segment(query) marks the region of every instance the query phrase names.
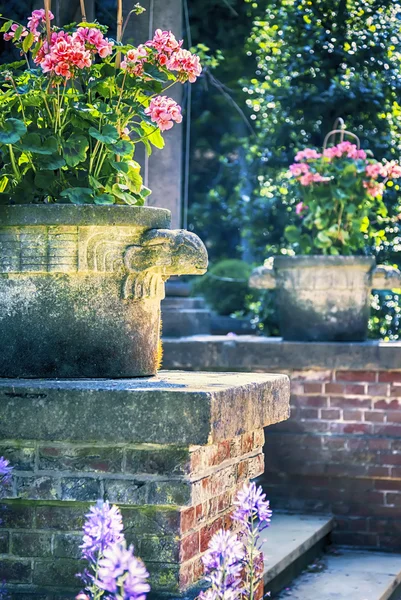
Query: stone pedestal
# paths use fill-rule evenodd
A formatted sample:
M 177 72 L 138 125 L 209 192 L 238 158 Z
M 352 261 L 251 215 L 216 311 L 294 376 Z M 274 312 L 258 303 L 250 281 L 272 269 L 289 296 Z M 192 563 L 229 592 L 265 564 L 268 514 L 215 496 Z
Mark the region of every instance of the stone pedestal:
M 157 378 L 125 380 L 0 380 L 0 451 L 15 467 L 12 484 L 2 493 L 0 543 L 0 580 L 6 580 L 13 599 L 34 598 L 45 600 L 72 596 L 81 587 L 74 575 L 83 568 L 79 561 L 82 523 L 90 504 L 103 497 L 121 505 L 128 540 L 135 544 L 136 552 L 145 562 L 151 574 L 152 597 L 195 597 L 197 583 L 202 577 L 201 556 L 214 532 L 222 526 L 229 526 L 233 497 L 244 482 L 263 473 L 263 427 L 287 419 L 289 414 L 289 381 L 283 375 L 161 372 Z

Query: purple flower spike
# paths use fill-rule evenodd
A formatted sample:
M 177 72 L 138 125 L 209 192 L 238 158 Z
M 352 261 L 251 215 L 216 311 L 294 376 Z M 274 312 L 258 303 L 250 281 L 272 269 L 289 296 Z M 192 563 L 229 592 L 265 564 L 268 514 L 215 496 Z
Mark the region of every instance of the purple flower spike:
M 13 468 L 10 464 L 8 460 L 3 457 L 0 457 L 0 482 L 2 483 L 6 483 L 10 481 Z
M 89 512 L 86 516 L 86 520 L 83 530 L 84 531 L 83 542 L 81 546 L 83 558 L 96 563 L 97 555 L 102 553 L 110 546 L 116 543 L 124 541 L 122 517 L 118 506 L 110 506 L 108 502 L 98 501 L 96 505 L 91 507 Z
M 200 594 L 200 600 L 239 600 L 242 594 L 241 579 L 241 574 L 243 567 L 243 562 L 245 555 L 245 549 L 242 543 L 238 540 L 237 536 L 229 531 L 220 530 L 211 539 L 208 549 L 202 559 L 204 564 L 205 572 L 207 579 L 211 584 L 211 588 Z
M 126 548 L 125 542 L 115 544 L 105 550 L 103 557 L 99 562 L 98 577 L 96 584 L 102 589 L 113 594 L 122 600 L 146 600 L 146 594 L 150 591 L 150 586 L 146 581 L 149 575 L 142 561 L 134 556 L 134 551 L 132 545 Z
M 255 483 L 252 483 L 244 486 L 242 490 L 238 494 L 234 504 L 237 508 L 232 516 L 233 520 L 246 524 L 256 518 L 263 524 L 268 525 L 271 520 L 272 512 L 270 509 L 270 504 L 266 497 L 261 487 L 257 487 Z

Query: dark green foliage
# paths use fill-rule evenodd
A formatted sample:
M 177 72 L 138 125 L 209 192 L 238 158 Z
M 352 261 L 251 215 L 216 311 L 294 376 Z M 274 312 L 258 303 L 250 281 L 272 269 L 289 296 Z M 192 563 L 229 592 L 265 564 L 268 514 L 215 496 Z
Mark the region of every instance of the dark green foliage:
M 193 288 L 195 293 L 203 295 L 211 308 L 221 315 L 228 315 L 238 312 L 243 311 L 250 303 L 256 299 L 256 295 L 251 291 L 248 285 L 248 280 L 252 269 L 246 262 L 236 259 L 227 259 L 219 262 L 209 269 L 207 274 L 197 280 Z

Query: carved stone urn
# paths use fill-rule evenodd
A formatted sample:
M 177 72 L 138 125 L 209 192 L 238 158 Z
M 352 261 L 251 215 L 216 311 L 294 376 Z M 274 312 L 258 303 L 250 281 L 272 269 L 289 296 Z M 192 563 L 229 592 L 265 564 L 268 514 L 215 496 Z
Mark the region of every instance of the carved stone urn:
M 375 257 L 351 256 L 278 256 L 253 271 L 249 283 L 250 287 L 261 289 L 276 289 L 281 334 L 285 340 L 300 341 L 362 341 L 366 339 L 370 312 L 370 297 L 372 289 L 389 290 L 401 287 L 401 272 L 396 268 L 385 266 L 376 266 Z
M 207 267 L 207 252 L 201 240 L 195 235 L 184 230 L 170 230 L 170 212 L 164 209 L 126 206 L 18 205 L 0 207 L 0 378 L 117 378 L 155 375 L 161 358 L 160 335 L 160 303 L 164 295 L 164 282 L 172 275 L 203 274 Z

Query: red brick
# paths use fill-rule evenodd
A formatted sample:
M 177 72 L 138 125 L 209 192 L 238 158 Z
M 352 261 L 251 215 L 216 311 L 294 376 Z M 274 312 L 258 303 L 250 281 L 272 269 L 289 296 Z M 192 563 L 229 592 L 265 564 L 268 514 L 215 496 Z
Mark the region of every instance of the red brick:
M 390 476 L 390 467 L 378 466 L 368 466 L 367 471 L 367 475 L 373 477 L 385 477 L 385 478 Z
M 374 426 L 373 433 L 376 434 L 383 435 L 391 437 L 401 437 L 401 426 L 397 425 L 387 424 L 374 424 Z
M 253 447 L 253 432 L 245 434 L 241 437 L 241 448 L 242 454 L 246 454 L 252 451 Z
M 200 544 L 200 540 L 199 531 L 195 531 L 181 540 L 180 547 L 180 561 L 184 562 L 191 559 L 199 553 Z
M 390 450 L 391 442 L 390 440 L 377 438 L 370 438 L 367 442 L 369 450 Z
M 328 406 L 328 398 L 323 396 L 301 396 L 295 395 L 291 397 L 295 406 L 305 407 L 314 407 L 319 408 L 323 407 L 323 408 Z
M 374 401 L 374 409 L 378 410 L 382 409 L 383 410 L 396 410 L 400 409 L 401 405 L 401 401 L 396 399 L 390 399 L 386 400 L 382 400 Z
M 385 465 L 396 466 L 401 465 L 401 454 L 391 453 L 392 452 L 387 453 L 383 452 L 377 455 L 377 462 L 380 464 Z
M 385 479 L 379 479 L 375 481 L 375 489 L 387 491 L 397 491 L 401 492 L 401 481 L 397 480 Z
M 337 396 L 339 397 L 331 396 L 330 399 L 330 407 L 343 408 L 371 408 L 372 404 L 372 400 L 368 398 L 354 397 L 345 397 Z
M 390 388 L 390 396 L 393 397 L 401 397 L 401 385 L 397 386 L 392 385 Z
M 345 394 L 350 395 L 364 395 L 365 393 L 365 387 L 364 385 L 356 384 L 352 384 L 350 385 L 346 385 L 345 388 Z
M 401 506 L 401 492 L 397 493 L 389 492 L 390 493 L 386 493 L 385 498 L 386 500 L 386 504 L 390 506 Z
M 397 383 L 401 383 L 401 371 L 380 371 L 378 375 L 378 381 L 381 382 Z
M 191 585 L 195 581 L 193 567 L 193 561 L 185 564 L 180 564 L 179 579 L 179 584 L 180 590 L 184 590 Z
M 386 411 L 386 421 L 389 423 L 401 423 L 401 411 Z
M 320 383 L 304 383 L 304 393 L 307 394 L 321 394 L 323 390 L 323 385 Z
M 344 410 L 343 413 L 343 417 L 344 421 L 362 421 L 362 417 L 363 415 L 362 411 L 356 410 Z
M 383 412 L 375 411 L 364 411 L 364 419 L 365 421 L 374 422 L 384 422 L 385 418 L 385 414 Z
M 249 459 L 248 466 L 248 478 L 252 479 L 263 474 L 265 466 L 264 465 L 265 461 L 264 460 L 264 456 L 262 453 L 258 455 Z
M 329 383 L 325 384 L 325 393 L 328 394 L 344 394 L 345 392 L 345 385 L 340 383 Z
M 213 523 L 203 527 L 200 532 L 200 551 L 203 552 L 207 550 L 210 541 L 213 536 L 218 530 L 222 528 L 223 522 L 223 518 L 219 516 Z
M 195 524 L 195 511 L 194 507 L 191 507 L 181 512 L 181 532 L 184 533 L 188 532 L 189 530 L 194 528 Z
M 370 424 L 360 423 L 351 423 L 344 425 L 343 429 L 344 433 L 357 434 L 366 434 L 371 432 L 371 426 Z
M 248 460 L 245 460 L 240 462 L 237 466 L 237 482 L 242 482 L 246 480 L 248 476 Z
M 218 497 L 218 513 L 222 512 L 226 510 L 231 506 L 233 498 L 232 496 L 233 496 L 232 492 L 225 492 L 225 493 Z
M 394 466 L 391 470 L 391 476 L 394 480 L 396 477 L 397 479 L 401 479 L 401 468 L 394 468 Z
M 369 382 L 376 382 L 376 372 L 370 371 L 351 371 L 338 370 L 335 374 L 336 381 Z
M 254 449 L 258 448 L 263 446 L 265 442 L 265 433 L 263 429 L 260 429 L 253 432 L 254 438 L 253 445 Z
M 299 410 L 299 418 L 302 419 L 318 419 L 319 417 L 319 413 L 318 409 L 308 408 L 302 408 L 300 409 Z
M 382 396 L 387 397 L 388 395 L 389 389 L 389 385 L 387 384 L 382 384 L 384 383 L 380 384 L 368 385 L 368 388 L 367 395 L 372 396 Z
M 321 409 L 321 419 L 326 420 L 337 420 L 341 418 L 341 411 L 338 409 Z

